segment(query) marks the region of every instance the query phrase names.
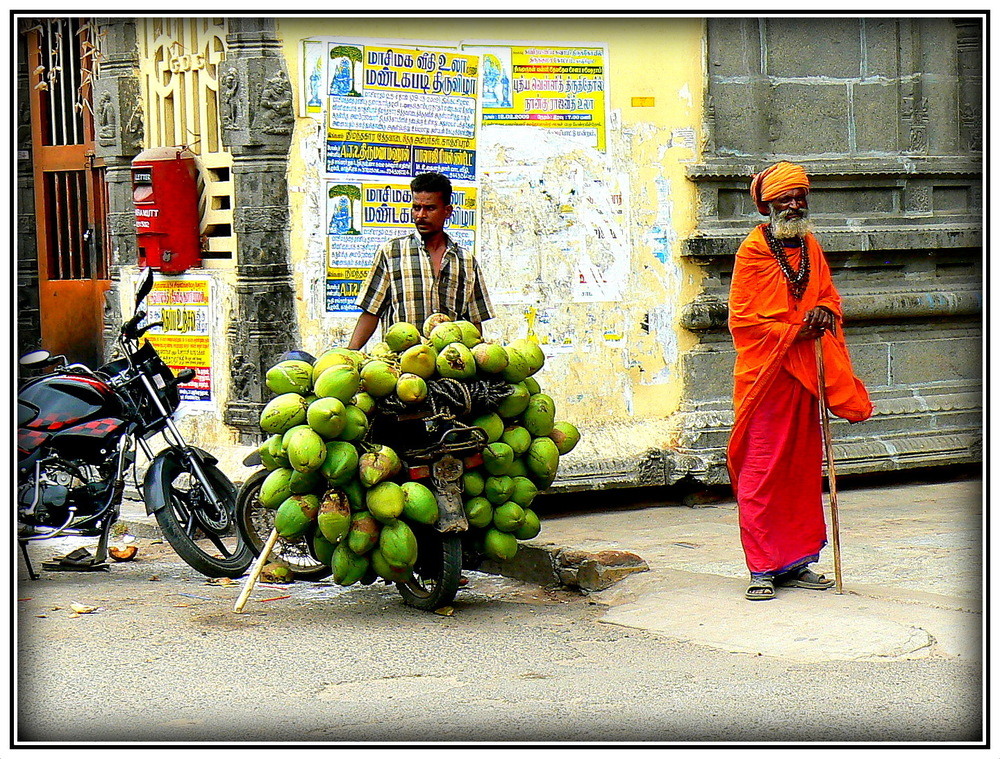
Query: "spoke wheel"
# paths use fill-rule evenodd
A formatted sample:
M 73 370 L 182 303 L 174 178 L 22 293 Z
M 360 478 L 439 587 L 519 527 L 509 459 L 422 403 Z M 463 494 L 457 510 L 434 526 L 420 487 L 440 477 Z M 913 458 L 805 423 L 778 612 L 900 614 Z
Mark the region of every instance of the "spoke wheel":
M 235 523 L 236 490 L 228 478 L 215 465 L 201 464 L 202 471 L 222 507 L 215 506 L 190 464 L 178 454 L 170 455 L 162 462 L 159 476 L 146 496 L 153 502 L 156 518 L 166 538 L 181 558 L 193 568 L 209 577 L 238 577 L 246 571 L 253 557 Z
M 258 501 L 258 494 L 264 480 L 269 472 L 262 469 L 250 476 L 240 489 L 237 499 L 236 511 L 238 527 L 254 556 L 259 556 L 273 528 L 275 510 L 266 508 Z M 289 540 L 280 537 L 271 553 L 271 560 L 288 565 L 296 577 L 304 579 L 323 579 L 332 573 L 331 567 L 315 558 L 310 545 L 309 539 L 305 537 Z

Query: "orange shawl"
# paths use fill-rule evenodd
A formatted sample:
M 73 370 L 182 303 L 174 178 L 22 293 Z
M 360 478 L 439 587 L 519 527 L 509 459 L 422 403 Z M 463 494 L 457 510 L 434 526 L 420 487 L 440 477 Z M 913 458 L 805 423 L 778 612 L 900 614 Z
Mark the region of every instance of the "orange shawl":
M 831 412 L 852 422 L 862 421 L 872 414 L 872 406 L 865 386 L 854 375 L 842 328 L 843 318 L 840 297 L 835 288 L 820 244 L 811 233 L 806 238 L 811 267 L 809 284 L 800 302 L 793 300 L 783 274 L 765 240 L 762 223 L 751 232 L 737 251 L 729 300 L 729 325 L 737 354 L 734 375 L 734 397 L 735 419 L 729 446 L 730 471 L 732 476 L 734 463 L 741 463 L 747 422 L 782 365 L 814 396 L 818 396 L 818 377 L 813 340 L 795 340 L 805 313 L 816 306 L 824 306 L 834 313 L 837 325 L 836 334 L 827 333 L 823 337 L 825 380 L 828 406 Z M 790 263 L 797 271 L 802 252 L 790 247 L 786 252 Z

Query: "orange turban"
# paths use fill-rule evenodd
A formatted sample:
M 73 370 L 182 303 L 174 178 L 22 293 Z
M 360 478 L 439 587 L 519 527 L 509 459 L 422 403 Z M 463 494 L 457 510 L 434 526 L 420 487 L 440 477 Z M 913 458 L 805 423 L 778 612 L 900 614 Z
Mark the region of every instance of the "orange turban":
M 776 198 L 793 189 L 802 188 L 808 192 L 810 187 L 809 179 L 803 167 L 787 162 L 781 161 L 753 176 L 750 185 L 750 194 L 760 213 L 767 216 L 770 212 L 766 202 Z

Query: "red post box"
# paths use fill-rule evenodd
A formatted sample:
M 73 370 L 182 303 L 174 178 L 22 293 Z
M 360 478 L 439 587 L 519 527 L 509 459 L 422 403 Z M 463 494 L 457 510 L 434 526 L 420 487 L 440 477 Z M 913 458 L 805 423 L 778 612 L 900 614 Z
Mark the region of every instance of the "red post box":
M 178 273 L 201 264 L 200 219 L 198 208 L 198 173 L 193 154 L 184 148 L 176 147 L 146 149 L 132 160 L 133 196 L 140 265 L 168 273 Z

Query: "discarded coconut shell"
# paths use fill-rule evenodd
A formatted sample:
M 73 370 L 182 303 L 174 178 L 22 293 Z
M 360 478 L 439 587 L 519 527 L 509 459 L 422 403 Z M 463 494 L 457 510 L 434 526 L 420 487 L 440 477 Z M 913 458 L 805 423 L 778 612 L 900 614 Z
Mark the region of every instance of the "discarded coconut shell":
M 119 562 L 124 561 L 130 561 L 134 559 L 138 552 L 138 548 L 134 545 L 129 545 L 125 546 L 110 546 L 108 549 L 109 556 L 114 560 Z
M 275 562 L 271 562 L 263 567 L 260 577 L 261 581 L 268 583 L 279 584 L 286 584 L 294 581 L 294 576 L 292 570 L 286 565 Z

